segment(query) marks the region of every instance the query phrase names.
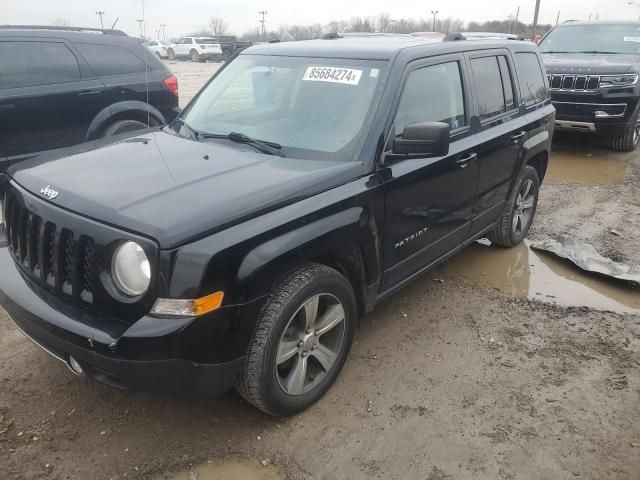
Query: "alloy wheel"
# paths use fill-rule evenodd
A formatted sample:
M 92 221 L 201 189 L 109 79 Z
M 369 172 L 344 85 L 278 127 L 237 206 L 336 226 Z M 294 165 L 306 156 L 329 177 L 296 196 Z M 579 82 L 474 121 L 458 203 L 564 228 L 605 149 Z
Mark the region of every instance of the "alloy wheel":
M 317 386 L 335 365 L 342 345 L 345 338 L 345 311 L 340 301 L 333 295 L 326 293 L 322 293 L 313 296 L 303 303 L 290 319 L 280 339 L 276 356 L 276 375 L 280 386 L 284 392 L 290 395 L 301 395 L 307 393 Z
M 535 192 L 534 183 L 531 179 L 527 179 L 522 185 L 516 199 L 512 220 L 512 231 L 517 235 L 519 235 L 528 228 L 532 218 L 532 214 L 535 200 Z

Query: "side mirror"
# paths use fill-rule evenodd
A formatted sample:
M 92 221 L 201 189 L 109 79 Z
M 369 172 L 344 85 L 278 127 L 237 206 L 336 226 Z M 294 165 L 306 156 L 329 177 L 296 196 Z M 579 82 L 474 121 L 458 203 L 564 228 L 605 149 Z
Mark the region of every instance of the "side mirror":
M 412 123 L 405 126 L 402 136 L 393 140 L 392 154 L 411 156 L 443 156 L 447 155 L 449 151 L 450 135 L 450 125 L 442 122 L 425 122 L 421 123 Z

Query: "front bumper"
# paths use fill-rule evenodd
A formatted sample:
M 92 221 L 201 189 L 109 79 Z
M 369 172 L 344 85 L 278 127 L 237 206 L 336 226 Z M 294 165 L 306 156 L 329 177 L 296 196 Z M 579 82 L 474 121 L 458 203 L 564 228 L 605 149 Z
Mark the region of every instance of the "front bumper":
M 217 324 L 220 330 L 233 323 L 232 316 L 239 313 L 233 309 L 228 312 L 218 311 L 216 317 L 169 319 L 143 317 L 120 334 L 114 335 L 119 330 L 111 325 L 115 320 L 73 309 L 59 300 L 48 298 L 49 294 L 22 276 L 6 248 L 0 248 L 0 302 L 18 328 L 38 345 L 68 365 L 72 357 L 78 362 L 86 374 L 98 381 L 123 389 L 147 391 L 165 391 L 186 390 L 209 396 L 225 391 L 233 385 L 240 371 L 244 355 L 234 356 L 233 351 L 206 353 L 210 348 L 214 349 L 223 342 L 239 351 L 238 342 L 231 334 L 208 342 L 205 332 L 212 333 L 209 326 Z M 192 358 L 190 352 L 197 356 L 202 356 L 201 361 Z M 190 342 L 198 342 L 196 347 Z M 209 361 L 207 354 L 214 360 Z
M 638 103 L 638 96 L 633 88 L 621 88 L 617 89 L 602 89 L 596 92 L 573 92 L 551 91 L 551 97 L 552 103 L 556 109 L 556 129 L 596 132 L 602 134 L 616 133 L 625 128 L 633 120 Z

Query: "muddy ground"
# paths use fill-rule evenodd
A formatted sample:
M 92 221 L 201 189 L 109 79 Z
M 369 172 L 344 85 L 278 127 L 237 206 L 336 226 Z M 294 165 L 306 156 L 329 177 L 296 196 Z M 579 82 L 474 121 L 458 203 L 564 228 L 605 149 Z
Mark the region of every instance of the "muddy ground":
M 640 291 L 576 275 L 574 268 L 531 253 L 526 247 L 496 254 L 495 261 L 484 261 L 496 250 L 476 245 L 379 306 L 362 324 L 347 365 L 334 388 L 312 409 L 290 419 L 272 419 L 249 407 L 233 391 L 217 399 L 203 400 L 184 395 L 152 395 L 123 392 L 76 377 L 29 341 L 0 312 L 0 477 L 4 479 L 298 479 L 612 479 L 640 480 L 640 311 L 634 305 Z M 558 137 L 547 181 L 543 188 L 531 240 L 565 233 L 594 244 L 601 252 L 623 262 L 640 262 L 640 154 L 614 154 L 584 137 Z M 598 295 L 610 298 L 614 309 L 632 312 L 621 314 L 581 306 L 563 307 L 563 293 L 580 288 L 573 303 L 587 305 Z M 193 68 L 196 79 L 199 66 L 184 62 L 181 69 Z M 554 295 L 541 292 L 550 284 Z

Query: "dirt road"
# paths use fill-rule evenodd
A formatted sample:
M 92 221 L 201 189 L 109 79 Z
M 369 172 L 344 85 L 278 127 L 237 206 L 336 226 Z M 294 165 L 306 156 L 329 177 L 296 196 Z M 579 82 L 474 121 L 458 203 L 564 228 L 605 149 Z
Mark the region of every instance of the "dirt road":
M 639 291 L 579 275 L 571 266 L 525 248 L 506 251 L 475 245 L 384 303 L 362 323 L 347 365 L 334 388 L 313 408 L 293 418 L 276 420 L 262 415 L 231 392 L 217 399 L 203 400 L 183 395 L 151 395 L 123 392 L 76 377 L 20 334 L 4 313 L 0 313 L 0 478 L 7 479 L 288 479 L 594 479 L 640 479 L 640 326 Z M 558 138 L 531 236 L 532 240 L 565 233 L 594 244 L 602 253 L 626 262 L 640 262 L 640 154 L 615 154 L 582 137 Z M 193 69 L 191 81 L 211 65 L 180 64 L 182 69 Z

